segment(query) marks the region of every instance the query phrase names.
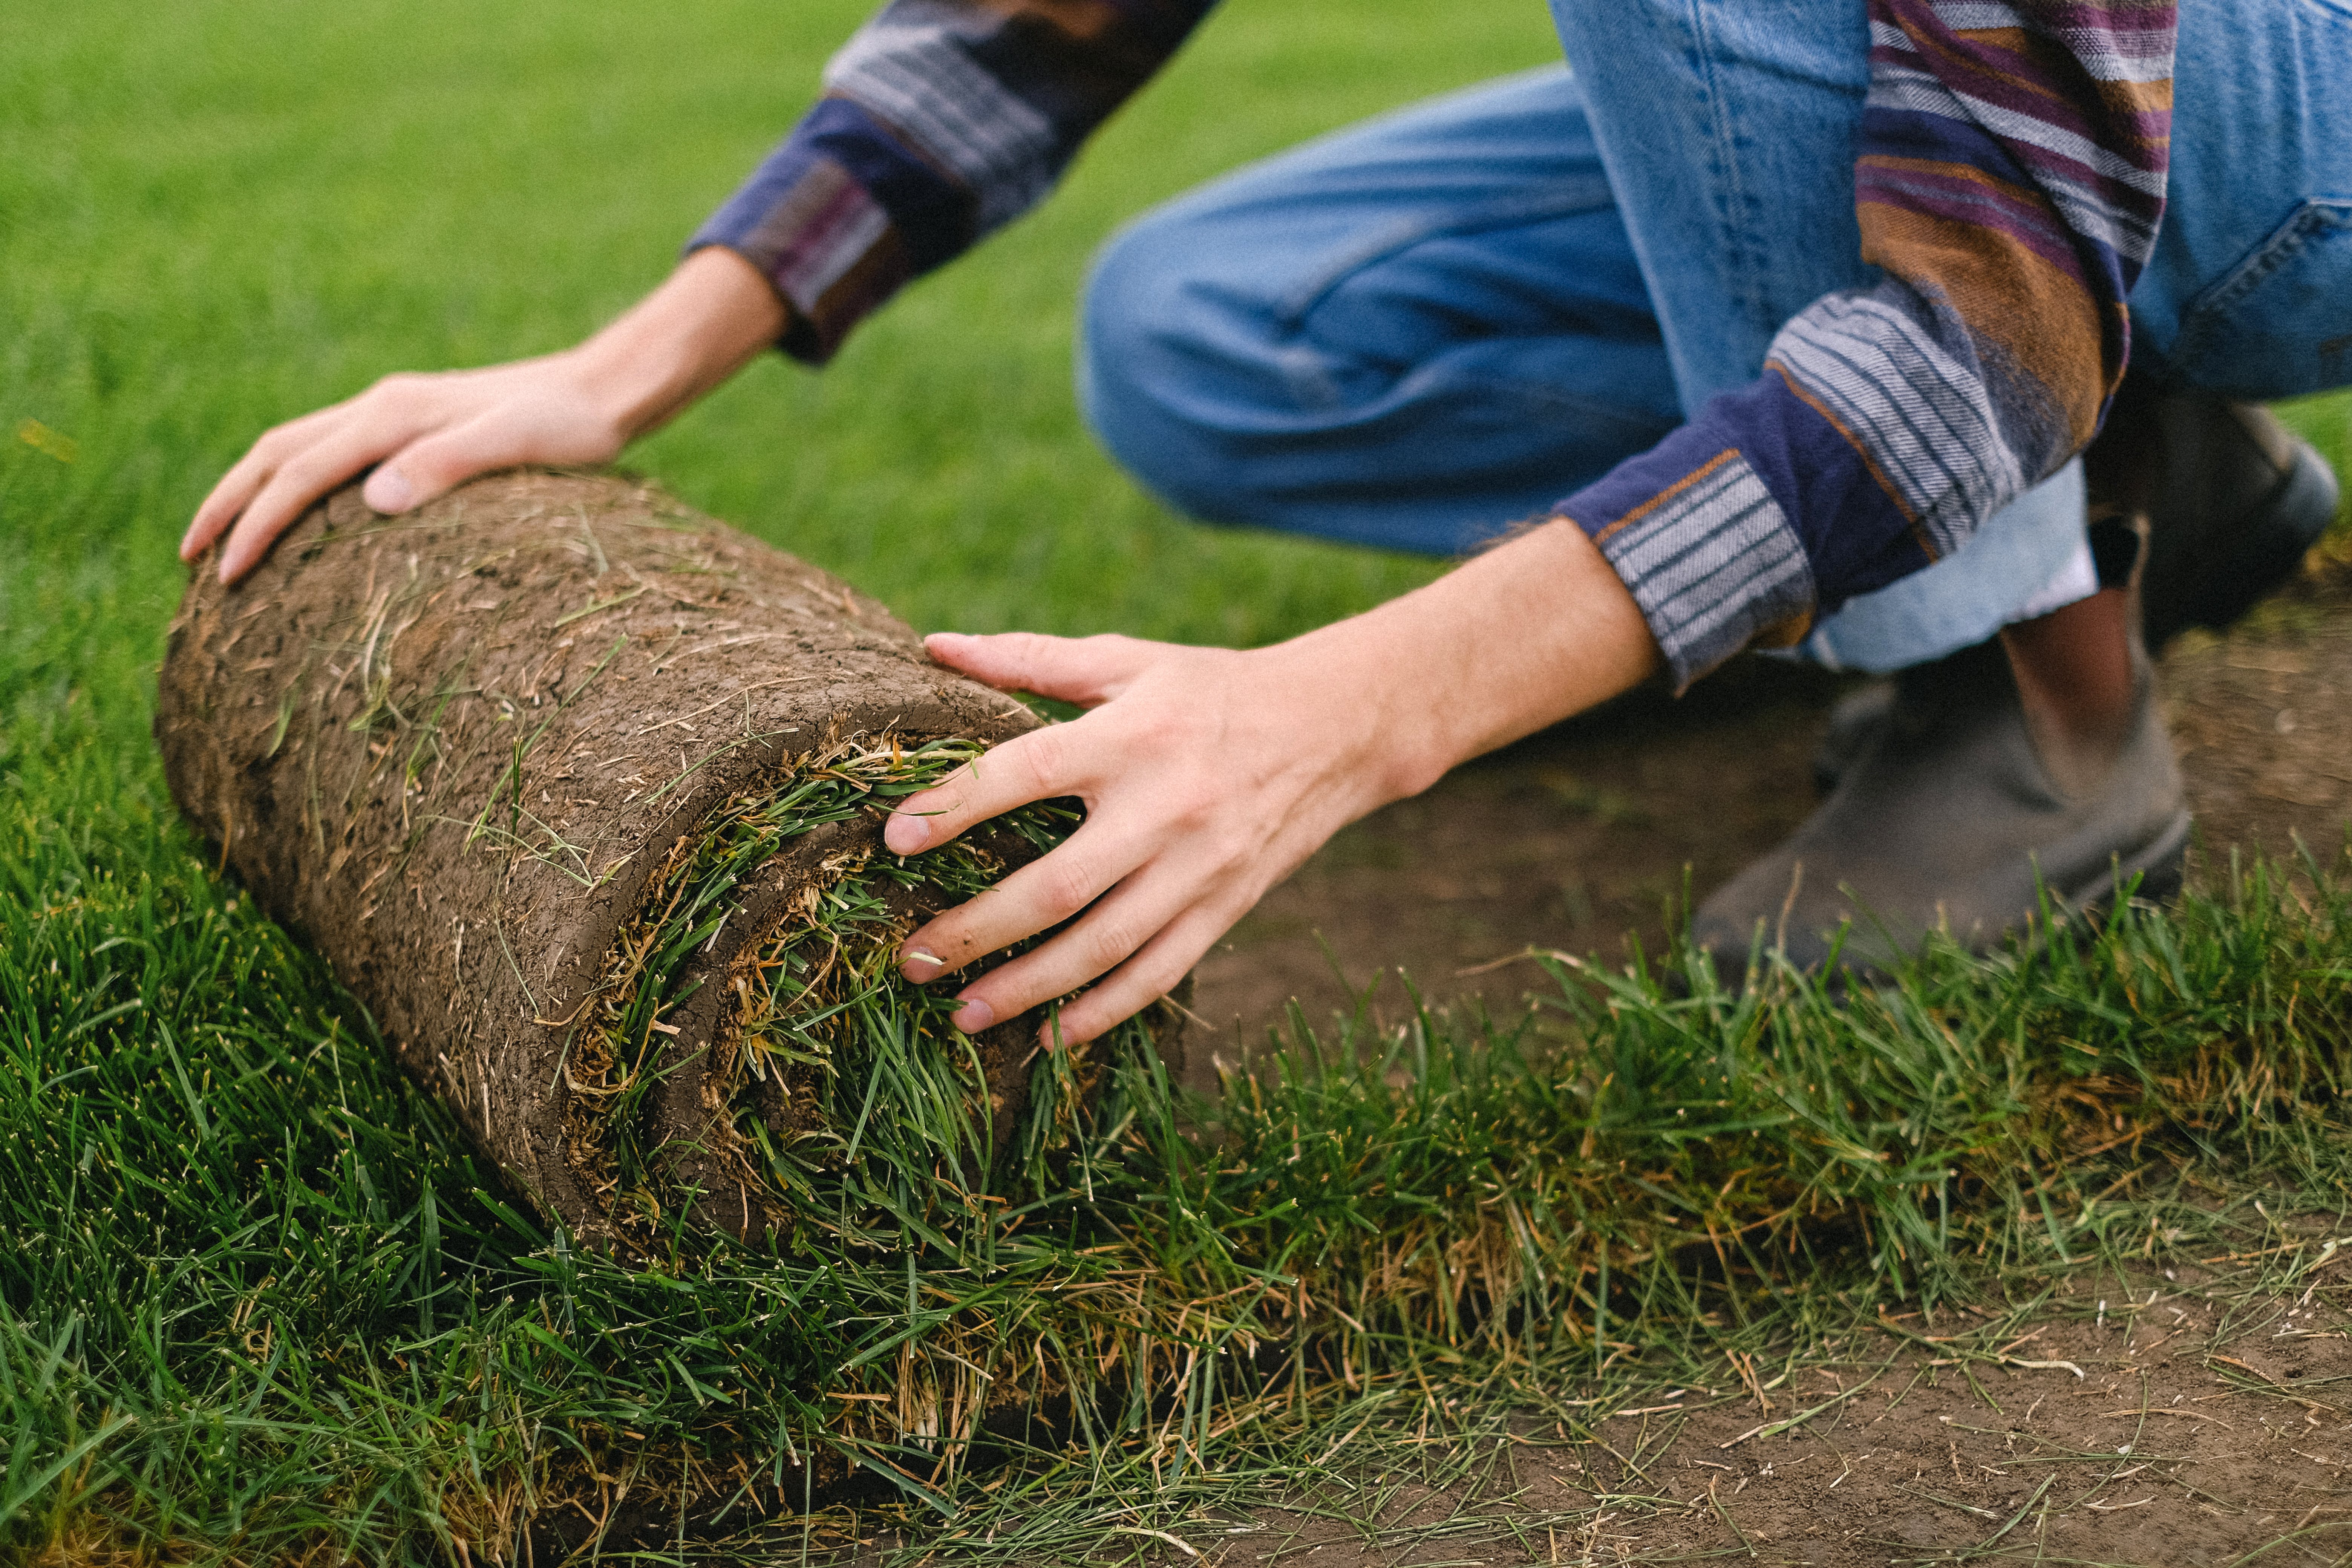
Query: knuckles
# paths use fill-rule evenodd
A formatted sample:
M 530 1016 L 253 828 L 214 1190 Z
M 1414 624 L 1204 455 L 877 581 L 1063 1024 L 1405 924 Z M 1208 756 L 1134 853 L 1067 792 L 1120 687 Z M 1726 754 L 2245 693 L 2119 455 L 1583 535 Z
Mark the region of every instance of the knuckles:
M 1050 727 L 1030 732 L 997 754 L 1009 751 L 1022 767 L 1025 800 L 1040 799 L 1066 792 L 1069 759 L 1069 743 L 1065 738 L 1066 727 Z
M 423 400 L 431 378 L 419 373 L 401 372 L 382 376 L 369 389 L 367 396 L 374 403 L 395 410 L 412 407 Z
M 1047 924 L 1057 923 L 1077 913 L 1092 901 L 1097 889 L 1091 868 L 1071 856 L 1066 848 L 1057 851 L 1036 863 L 1039 896 Z
M 1089 971 L 1088 978 L 1108 971 L 1129 957 L 1140 946 L 1147 933 L 1139 932 L 1127 920 L 1100 915 L 1078 928 L 1073 934 L 1084 940 L 1079 952 Z

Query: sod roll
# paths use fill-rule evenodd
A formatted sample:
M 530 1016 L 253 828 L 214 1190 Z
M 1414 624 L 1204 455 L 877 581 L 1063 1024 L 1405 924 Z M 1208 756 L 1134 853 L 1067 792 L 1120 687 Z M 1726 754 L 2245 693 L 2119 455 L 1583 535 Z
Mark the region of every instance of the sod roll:
M 947 848 L 902 861 L 879 844 L 888 806 L 1039 722 L 1016 701 L 935 666 L 906 626 L 837 579 L 689 510 L 648 484 L 529 469 L 478 479 L 407 516 L 379 518 L 348 488 L 309 512 L 247 580 L 228 589 L 200 562 L 171 629 L 155 725 L 174 799 L 265 910 L 308 938 L 369 1011 L 407 1071 L 439 1098 L 518 1192 L 586 1243 L 629 1255 L 715 1230 L 744 1238 L 785 1228 L 881 1116 L 938 1121 L 933 1173 L 963 1184 L 1013 1151 L 1040 1161 L 1081 1119 L 1108 1051 L 1038 1052 L 1034 1015 L 964 1039 L 944 1024 L 950 1002 L 898 980 L 891 956 L 913 925 L 1038 854 L 1076 821 L 1068 805 L 1030 806 Z

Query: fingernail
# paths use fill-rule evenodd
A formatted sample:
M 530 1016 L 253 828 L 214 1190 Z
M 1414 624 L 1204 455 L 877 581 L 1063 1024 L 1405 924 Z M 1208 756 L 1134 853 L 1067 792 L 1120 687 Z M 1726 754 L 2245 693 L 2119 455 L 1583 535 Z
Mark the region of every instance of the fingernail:
M 388 515 L 405 511 L 414 505 L 415 493 L 414 486 L 397 468 L 385 467 L 379 468 L 372 475 L 363 489 L 363 498 L 373 510 Z
M 965 1035 L 977 1034 L 991 1026 L 995 1021 L 992 1010 L 984 1001 L 974 998 L 968 1001 L 950 1019 L 951 1025 Z
M 943 960 L 929 952 L 910 948 L 905 951 L 901 967 L 903 974 L 908 979 L 919 984 L 929 981 L 944 971 L 946 967 Z
M 932 827 L 928 820 L 920 816 L 895 813 L 886 823 L 885 845 L 892 853 L 903 856 L 919 851 L 929 842 Z

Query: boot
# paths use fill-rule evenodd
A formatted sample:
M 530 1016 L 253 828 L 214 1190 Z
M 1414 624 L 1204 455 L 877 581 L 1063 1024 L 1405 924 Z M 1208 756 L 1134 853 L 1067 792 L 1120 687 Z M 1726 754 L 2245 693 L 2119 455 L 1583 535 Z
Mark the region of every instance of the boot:
M 2146 515 L 2149 547 L 2140 585 L 2144 640 L 2157 653 L 2191 626 L 2223 631 L 2288 578 L 2335 516 L 2338 501 L 2336 476 L 2318 453 L 2261 407 L 2192 390 L 2165 389 L 2142 374 L 2126 375 L 2102 434 L 2084 453 L 2091 511 Z M 1829 728 L 1811 762 L 1815 785 L 1825 795 L 1869 744 L 1896 700 L 1894 679 L 1871 680 L 1843 696 L 1832 709 Z
M 2098 904 L 2136 876 L 2143 897 L 2164 897 L 2178 889 L 2190 826 L 2180 776 L 2161 714 L 2154 669 L 2137 634 L 2131 650 L 2134 693 L 2130 717 L 2116 746 L 2091 763 L 2037 737 L 1998 638 L 1895 677 L 1885 715 L 1825 801 L 1791 837 L 1705 900 L 1693 919 L 1693 939 L 1727 971 L 1744 963 L 1758 934 L 1802 968 L 1824 963 L 1845 929 L 1841 962 L 1856 969 L 1883 972 L 1916 949 L 1933 929 L 1981 952 L 2021 927 L 2046 892 L 2069 908 Z

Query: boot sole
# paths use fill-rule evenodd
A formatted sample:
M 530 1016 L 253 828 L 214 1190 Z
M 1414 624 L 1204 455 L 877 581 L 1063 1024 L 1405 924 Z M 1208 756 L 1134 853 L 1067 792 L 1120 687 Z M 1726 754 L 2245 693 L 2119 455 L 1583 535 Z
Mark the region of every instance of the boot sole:
M 2185 882 L 2185 858 L 2192 826 L 2190 812 L 2182 807 L 2156 837 L 2141 848 L 2116 858 L 2112 865 L 2058 895 L 2068 909 L 2089 911 L 2106 908 L 2124 886 L 2139 878 L 2134 897 L 2148 902 L 2168 901 L 2179 894 Z

